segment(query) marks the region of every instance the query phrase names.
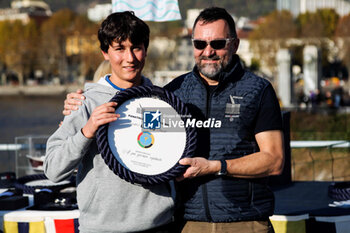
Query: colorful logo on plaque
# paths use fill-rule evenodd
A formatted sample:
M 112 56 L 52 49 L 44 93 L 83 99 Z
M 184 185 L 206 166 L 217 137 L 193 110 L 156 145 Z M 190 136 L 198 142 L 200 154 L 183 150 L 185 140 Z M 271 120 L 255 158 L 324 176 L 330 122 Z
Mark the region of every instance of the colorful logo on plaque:
M 144 111 L 143 114 L 143 128 L 146 129 L 160 129 L 161 127 L 161 114 L 158 109 L 157 111 Z
M 147 148 L 151 147 L 154 143 L 154 136 L 149 132 L 141 132 L 138 136 L 137 140 L 139 145 L 143 148 Z

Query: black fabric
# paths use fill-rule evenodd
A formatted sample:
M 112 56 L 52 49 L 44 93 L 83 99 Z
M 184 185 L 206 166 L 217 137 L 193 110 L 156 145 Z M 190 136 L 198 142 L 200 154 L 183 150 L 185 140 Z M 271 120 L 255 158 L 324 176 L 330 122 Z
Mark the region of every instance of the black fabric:
M 256 134 L 264 131 L 273 130 L 282 130 L 282 120 L 280 116 L 279 118 L 279 115 L 281 111 L 276 94 L 272 86 L 273 85 L 268 85 L 265 89 L 261 99 L 260 102 L 260 108 L 256 118 L 256 120 L 254 132 Z M 217 86 L 215 85 L 207 85 L 208 96 L 209 96 L 213 93 Z
M 195 118 L 220 120 L 222 124 L 220 128 L 200 128 L 198 132 L 198 144 L 195 156 L 199 156 L 214 160 L 238 158 L 259 151 L 259 148 L 255 139 L 256 120 L 260 117 L 259 111 L 265 111 L 269 105 L 261 102 L 271 97 L 269 89 L 272 88 L 270 82 L 243 69 L 238 56 L 234 55 L 230 69 L 221 73 L 219 79 L 219 84 L 208 91 L 200 76 L 196 67 L 189 73 L 182 75 L 164 87 L 171 91 L 183 101 L 190 109 Z M 184 204 L 184 216 L 186 220 L 211 222 L 225 222 L 266 219 L 270 215 L 272 215 L 274 202 L 273 194 L 268 187 L 266 178 L 254 179 L 244 179 L 229 177 L 218 177 L 213 175 L 200 177 L 189 180 L 185 180 L 179 184 L 181 200 Z M 282 129 L 281 120 L 277 119 L 275 129 Z M 279 111 L 276 118 L 282 117 Z M 273 104 L 278 107 L 278 102 Z
M 343 201 L 350 200 L 350 182 L 343 182 L 339 183 L 334 183 L 328 186 L 328 196 L 337 201 Z
M 71 210 L 78 209 L 76 195 L 76 190 L 77 189 L 73 188 L 70 190 L 53 191 L 48 189 L 43 189 L 35 192 L 34 195 L 34 205 L 26 209 L 29 210 L 48 210 L 52 211 L 61 210 Z
M 334 222 L 321 222 L 317 221 L 314 219 L 308 219 L 306 222 L 305 226 L 306 230 L 307 233 L 337 233 L 336 227 Z
M 4 192 L 0 193 L 0 210 L 14 210 L 26 207 L 29 203 L 29 201 L 28 197 L 24 197 L 23 195 L 23 191 L 18 189 L 12 188 L 10 188 Z
M 23 208 L 27 206 L 28 206 L 29 202 L 28 197 L 24 196 L 10 196 L 12 197 L 2 198 L 0 200 L 0 210 L 14 210 Z
M 210 96 L 214 91 L 217 87 L 217 85 L 207 85 L 208 96 Z
M 330 207 L 329 204 L 333 203 L 334 199 L 330 198 L 328 195 L 328 189 L 330 185 L 334 184 L 333 182 L 311 181 L 297 182 L 292 182 L 291 184 L 284 186 L 277 186 L 271 187 L 275 195 L 276 203 L 274 215 L 295 215 L 308 214 L 312 217 L 319 216 L 341 216 L 350 215 L 350 208 Z
M 273 88 L 272 85 L 268 85 L 265 89 L 263 94 L 261 100 L 260 108 L 256 118 L 256 123 L 255 128 L 254 130 L 255 134 L 265 131 L 272 130 L 282 130 L 282 124 L 281 111 L 277 97 Z
M 17 179 L 14 185 L 16 189 L 22 190 L 24 194 L 34 194 L 35 190 L 37 189 L 41 189 L 48 188 L 52 190 L 60 190 L 64 188 L 70 187 L 74 187 L 75 185 L 75 176 L 73 176 L 68 180 L 69 182 L 61 184 L 60 183 L 56 184 L 48 185 L 34 185 L 36 186 L 30 185 L 26 185 L 27 182 L 38 180 L 46 180 L 48 179 L 45 174 L 31 174 L 33 175 L 29 175 L 21 177 Z
M 13 172 L 3 172 L 5 173 L 0 173 L 0 188 L 9 188 L 14 187 L 14 183 L 16 179 L 16 174 Z

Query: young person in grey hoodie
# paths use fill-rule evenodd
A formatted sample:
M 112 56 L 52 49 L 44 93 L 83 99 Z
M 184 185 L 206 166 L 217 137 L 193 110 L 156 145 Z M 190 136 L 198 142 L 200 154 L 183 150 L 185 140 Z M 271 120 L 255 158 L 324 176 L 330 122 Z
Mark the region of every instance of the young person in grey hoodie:
M 169 232 L 171 228 L 171 221 L 173 213 L 174 202 L 168 184 L 150 185 L 137 185 L 126 182 L 113 173 L 105 163 L 98 151 L 95 136 L 98 126 L 117 120 L 119 116 L 115 112 L 116 103 L 109 101 L 116 93 L 130 87 L 141 85 L 152 85 L 150 81 L 141 75 L 145 62 L 149 40 L 149 27 L 131 12 L 112 13 L 103 21 L 98 32 L 101 50 L 105 60 L 109 60 L 112 69 L 112 73 L 102 78 L 96 83 L 85 84 L 84 94 L 86 98 L 81 107 L 65 118 L 61 126 L 48 140 L 44 167 L 45 173 L 50 180 L 57 182 L 70 178 L 77 167 L 77 197 L 80 214 L 79 221 L 81 233 L 138 232 Z

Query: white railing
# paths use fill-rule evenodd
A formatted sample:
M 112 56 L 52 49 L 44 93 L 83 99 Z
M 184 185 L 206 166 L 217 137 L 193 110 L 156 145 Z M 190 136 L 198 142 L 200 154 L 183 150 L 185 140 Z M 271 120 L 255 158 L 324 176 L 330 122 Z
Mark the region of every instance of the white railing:
M 350 146 L 350 141 L 340 140 L 328 140 L 324 141 L 320 140 L 318 141 L 291 141 L 290 144 L 291 148 L 318 148 L 323 147 L 342 148 L 349 148 Z
M 296 141 L 292 140 L 291 142 L 290 140 L 290 146 L 292 149 L 295 148 L 320 148 L 324 147 L 339 148 L 350 148 L 350 141 L 342 140 L 326 140 L 306 141 Z M 28 148 L 28 144 L 0 144 L 0 151 L 14 151 L 22 149 Z M 38 148 L 44 148 L 47 146 L 44 144 L 36 144 L 35 146 Z
M 15 151 L 23 149 L 28 149 L 29 147 L 29 145 L 27 144 L 0 144 L 0 151 Z M 46 144 L 36 144 L 34 145 L 36 149 L 42 149 L 46 148 Z

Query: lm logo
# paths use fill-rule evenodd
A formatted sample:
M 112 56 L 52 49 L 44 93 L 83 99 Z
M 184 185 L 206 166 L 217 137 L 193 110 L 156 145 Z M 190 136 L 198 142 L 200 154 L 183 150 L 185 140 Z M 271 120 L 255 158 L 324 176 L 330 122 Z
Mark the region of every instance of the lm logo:
M 143 114 L 143 128 L 146 129 L 160 129 L 161 127 L 161 114 L 158 109 L 157 111 L 144 111 Z

